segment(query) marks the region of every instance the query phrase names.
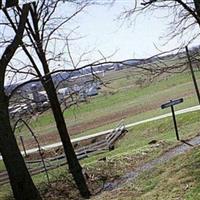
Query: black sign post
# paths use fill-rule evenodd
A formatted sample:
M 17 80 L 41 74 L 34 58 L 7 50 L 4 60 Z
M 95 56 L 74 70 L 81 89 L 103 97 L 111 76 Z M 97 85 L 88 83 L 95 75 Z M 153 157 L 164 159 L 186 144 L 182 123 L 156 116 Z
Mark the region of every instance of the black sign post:
M 161 105 L 161 108 L 164 109 L 170 107 L 171 107 L 171 109 L 174 125 L 175 131 L 177 140 L 180 140 L 178 132 L 178 129 L 176 121 L 175 113 L 174 109 L 174 105 L 179 104 L 183 102 L 183 98 L 179 98 L 181 99 L 171 100 L 170 101 L 166 103 Z

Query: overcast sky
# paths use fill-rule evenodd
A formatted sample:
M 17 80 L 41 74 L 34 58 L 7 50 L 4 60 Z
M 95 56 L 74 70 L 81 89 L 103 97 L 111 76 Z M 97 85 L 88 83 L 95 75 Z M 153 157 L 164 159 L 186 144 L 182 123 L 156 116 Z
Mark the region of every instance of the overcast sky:
M 129 20 L 117 20 L 120 14 L 125 8 L 129 9 L 133 7 L 133 0 L 116 0 L 116 3 L 112 7 L 108 6 L 91 6 L 87 8 L 85 12 L 79 15 L 74 22 L 74 26 L 76 25 L 81 27 L 77 31 L 80 35 L 84 36 L 84 38 L 72 43 L 75 51 L 80 53 L 90 49 L 93 50 L 88 59 L 94 60 L 100 56 L 98 50 L 106 56 L 110 55 L 116 51 L 116 54 L 112 58 L 112 60 L 121 60 L 135 58 L 142 58 L 149 57 L 157 53 L 159 53 L 158 49 L 163 51 L 174 48 L 178 46 L 184 42 L 180 40 L 168 42 L 164 37 L 168 31 L 168 24 L 171 19 L 170 17 L 162 17 L 168 15 L 162 11 L 164 10 L 157 11 L 156 14 L 148 13 L 144 15 L 140 15 L 135 22 L 131 24 Z
M 181 39 L 173 40 L 169 42 L 165 37 L 168 32 L 168 25 L 172 18 L 167 16 L 167 12 L 160 9 L 154 13 L 147 12 L 147 13 L 139 15 L 135 21 L 131 18 L 127 20 L 118 19 L 120 15 L 124 10 L 133 8 L 133 0 L 116 0 L 112 6 L 90 6 L 80 13 L 68 23 L 64 32 L 66 35 L 75 28 L 78 27 L 71 36 L 71 38 L 81 38 L 77 40 L 69 40 L 71 54 L 75 63 L 78 62 L 80 55 L 86 52 L 89 52 L 84 58 L 85 62 L 80 63 L 79 67 L 93 62 L 104 57 L 102 56 L 108 57 L 113 54 L 108 60 L 115 61 L 119 61 L 128 59 L 145 58 L 153 56 L 161 51 L 165 51 L 176 48 L 184 43 L 184 40 L 187 40 L 188 36 Z M 63 9 L 56 12 L 60 15 L 64 13 L 70 14 L 74 13 L 74 7 L 68 3 L 63 5 Z M 73 66 L 66 62 L 62 63 L 57 62 L 50 65 L 51 69 L 63 68 L 67 69 Z M 62 44 L 57 44 L 55 48 L 61 49 Z M 23 57 L 24 62 L 29 63 L 29 60 Z M 198 45 L 198 40 L 197 42 L 191 45 Z M 18 77 L 15 81 L 19 81 Z

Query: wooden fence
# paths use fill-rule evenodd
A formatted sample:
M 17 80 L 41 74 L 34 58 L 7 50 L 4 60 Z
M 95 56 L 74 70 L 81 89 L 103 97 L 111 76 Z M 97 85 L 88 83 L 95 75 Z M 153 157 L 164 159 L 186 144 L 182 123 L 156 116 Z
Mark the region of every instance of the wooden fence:
M 82 147 L 75 150 L 76 155 L 79 160 L 88 157 L 97 153 L 113 150 L 115 145 L 116 141 L 124 135 L 127 131 L 125 127 L 124 123 L 121 122 L 113 131 L 107 134 L 104 138 L 99 141 Z M 35 175 L 41 173 L 46 171 L 44 170 L 49 170 L 57 168 L 66 164 L 66 159 L 64 154 L 62 154 L 57 156 L 49 158 L 44 159 L 45 163 L 45 168 L 41 159 L 29 161 L 26 161 L 27 166 L 31 175 Z M 0 186 L 9 182 L 8 176 L 6 171 L 0 173 Z

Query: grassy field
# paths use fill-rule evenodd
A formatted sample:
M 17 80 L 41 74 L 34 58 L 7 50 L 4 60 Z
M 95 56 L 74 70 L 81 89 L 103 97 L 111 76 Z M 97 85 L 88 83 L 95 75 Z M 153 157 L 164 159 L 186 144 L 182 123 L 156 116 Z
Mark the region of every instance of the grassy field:
M 168 149 L 181 143 L 176 140 L 173 125 L 171 117 L 168 118 L 136 126 L 130 129 L 128 133 L 117 143 L 115 150 L 96 155 L 81 161 L 81 163 L 85 171 L 94 178 L 93 185 L 101 186 L 105 177 L 107 181 L 111 181 L 121 176 L 127 172 L 132 171 L 136 167 L 160 155 Z M 97 199 L 133 199 L 138 198 L 145 199 L 147 193 L 151 191 L 153 196 L 149 199 L 155 199 L 154 192 L 154 188 L 155 184 L 161 188 L 157 190 L 163 189 L 160 184 L 162 184 L 162 176 L 155 172 L 157 178 L 154 179 L 154 176 L 149 176 L 147 181 L 145 174 L 141 176 L 136 184 L 130 184 L 124 186 L 126 187 L 116 192 L 116 195 L 111 192 L 102 193 L 100 196 L 98 195 L 92 198 Z M 181 139 L 187 139 L 193 137 L 199 133 L 200 120 L 199 116 L 199 112 L 194 112 L 177 116 L 177 120 Z M 65 166 L 50 172 L 50 177 L 52 182 L 55 182 L 60 179 L 65 180 L 66 174 L 66 169 Z M 40 175 L 34 176 L 34 181 L 43 192 L 47 186 L 43 183 L 46 181 L 45 173 Z M 0 199 L 6 199 L 5 197 L 10 194 L 10 189 L 7 185 L 0 188 Z M 165 172 L 162 166 L 157 168 L 165 174 L 165 178 L 168 178 L 167 173 L 170 174 L 170 168 Z M 153 140 L 157 140 L 158 146 L 149 145 L 148 143 Z M 186 190 L 192 194 L 190 190 L 195 188 L 190 188 Z M 100 161 L 101 159 L 106 157 L 106 161 Z M 176 166 L 178 167 L 178 161 L 174 160 L 177 162 Z M 183 167 L 183 162 L 184 161 L 180 162 Z M 66 185 L 71 183 L 65 182 Z M 121 190 L 126 191 L 124 194 Z M 164 194 L 159 198 L 164 197 Z M 144 190 L 142 186 L 144 183 Z M 167 199 L 174 199 L 170 197 Z M 173 163 L 171 168 L 174 167 Z M 169 186 L 168 190 L 170 190 Z
M 127 123 L 131 123 L 166 113 L 171 111 L 169 109 L 161 110 L 160 105 L 170 99 L 183 97 L 185 102 L 175 107 L 177 110 L 198 104 L 191 78 L 190 73 L 186 72 L 179 74 L 173 74 L 169 76 L 164 76 L 158 80 L 142 86 L 136 84 L 138 77 L 131 71 L 119 71 L 104 77 L 105 81 L 113 80 L 107 86 L 102 88 L 100 95 L 90 99 L 89 103 L 82 103 L 69 109 L 64 113 L 68 127 L 84 123 L 93 123 L 93 119 L 108 116 L 112 113 L 119 115 L 117 120 L 111 122 L 107 121 L 92 129 L 86 129 L 71 136 L 76 137 L 83 135 L 95 133 L 95 132 L 112 128 L 122 119 Z M 133 170 L 138 166 L 160 155 L 170 148 L 180 144 L 176 139 L 173 125 L 171 117 L 143 124 L 130 128 L 128 133 L 117 143 L 115 150 L 93 156 L 81 161 L 83 168 L 91 177 L 89 185 L 96 188 L 98 190 L 104 182 L 112 181 L 118 178 L 124 174 Z M 199 160 L 199 154 L 197 150 L 194 151 L 171 161 L 165 166 L 157 166 L 156 170 L 148 174 L 142 174 L 134 185 L 131 181 L 121 189 L 113 192 L 107 192 L 94 196 L 93 199 L 151 199 L 182 199 L 195 200 L 199 198 L 199 186 L 196 176 L 199 176 L 199 170 L 195 168 L 198 164 Z M 176 116 L 181 139 L 187 139 L 193 137 L 199 133 L 200 122 L 199 111 L 189 113 Z M 49 110 L 30 123 L 36 133 L 40 135 L 56 132 L 52 114 Z M 67 175 L 65 166 L 50 172 L 50 177 L 52 182 L 57 184 L 57 180 L 63 179 L 67 187 L 71 189 L 69 178 L 65 179 Z M 47 189 L 45 174 L 34 176 L 35 182 L 44 195 L 45 199 L 52 199 L 47 197 L 45 192 Z M 10 189 L 8 185 L 0 187 L 0 199 L 6 199 L 10 194 Z M 63 196 L 57 195 L 54 199 L 70 199 Z M 16 134 L 30 136 L 24 129 L 22 132 Z M 157 145 L 150 145 L 149 142 L 156 139 Z M 200 80 L 200 72 L 196 72 L 198 80 Z M 0 170 L 5 167 L 0 162 Z M 106 161 L 101 161 L 102 158 L 106 158 Z M 73 189 L 70 194 L 75 193 Z M 66 194 L 61 192 L 64 196 Z
M 112 113 L 116 113 L 119 118 L 108 123 L 102 122 L 94 128 L 85 128 L 85 130 L 72 132 L 70 136 L 75 137 L 82 135 L 93 133 L 97 131 L 106 129 L 115 126 L 120 120 L 125 118 L 125 123 L 133 122 L 168 112 L 168 110 L 160 110 L 160 104 L 174 98 L 184 97 L 184 103 L 176 107 L 176 109 L 187 108 L 185 107 L 196 105 L 197 101 L 190 73 L 186 72 L 179 74 L 171 75 L 166 77 L 162 80 L 151 83 L 142 87 L 142 88 L 136 85 L 137 77 L 134 76 L 134 73 L 126 70 L 117 72 L 111 76 L 109 73 L 108 77 L 104 77 L 105 81 L 112 80 L 107 87 L 103 87 L 98 96 L 90 99 L 88 103 L 81 103 L 77 106 L 73 106 L 64 112 L 65 119 L 68 127 L 76 126 L 82 123 L 92 123 L 96 119 L 102 118 L 101 121 L 103 121 L 104 117 L 108 116 Z M 38 135 L 51 133 L 55 133 L 56 129 L 51 111 L 47 111 L 35 119 L 31 121 L 31 126 Z M 32 135 L 25 130 L 17 132 L 17 135 L 23 135 L 29 137 Z M 196 73 L 198 79 L 200 79 L 200 72 Z M 129 113 L 131 109 L 133 113 Z

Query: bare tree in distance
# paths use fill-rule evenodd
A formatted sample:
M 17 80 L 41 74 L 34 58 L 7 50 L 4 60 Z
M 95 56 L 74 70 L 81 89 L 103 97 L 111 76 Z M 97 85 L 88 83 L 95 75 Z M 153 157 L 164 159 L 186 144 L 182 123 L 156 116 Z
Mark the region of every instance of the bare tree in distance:
M 185 46 L 194 45 L 193 41 L 194 43 L 199 38 L 200 32 L 199 30 L 200 26 L 200 0 L 191 0 L 187 1 L 181 0 L 171 0 L 167 1 L 163 0 L 132 0 L 132 6 L 127 8 L 119 15 L 119 19 L 128 19 L 131 23 L 133 22 L 137 23 L 137 17 L 144 15 L 154 17 L 153 14 L 159 17 L 158 13 L 160 14 L 163 10 L 162 18 L 168 19 L 165 21 L 169 21 L 168 25 L 168 29 L 166 29 L 166 34 L 162 37 L 167 42 L 162 41 L 164 46 L 169 42 L 176 38 L 179 42 L 176 52 L 171 51 L 171 57 L 169 54 L 168 56 L 170 62 L 174 59 L 174 64 L 167 61 L 161 57 L 157 57 L 157 62 L 151 63 L 151 66 L 154 66 L 153 74 L 157 77 L 163 73 L 175 73 L 177 69 L 189 70 L 189 66 L 185 50 Z M 199 51 L 196 50 L 200 48 L 198 46 L 190 48 L 190 57 L 191 61 L 190 65 L 193 63 L 199 69 L 197 62 L 199 62 Z M 110 0 L 110 4 L 113 5 L 118 0 Z M 162 51 L 155 46 L 159 52 L 163 52 Z M 177 70 L 180 72 L 183 70 Z
M 133 6 L 130 8 L 126 8 L 126 10 L 120 14 L 120 17 L 132 20 L 136 20 L 137 23 L 137 16 L 146 13 L 146 14 L 150 13 L 152 16 L 152 12 L 156 14 L 157 11 L 167 11 L 165 12 L 165 16 L 168 20 L 170 19 L 171 21 L 168 25 L 168 29 L 165 36 L 166 37 L 170 40 L 176 37 L 182 38 L 187 35 L 188 39 L 183 45 L 182 43 L 182 47 L 191 43 L 196 39 L 199 37 L 200 15 L 200 2 L 197 0 L 183 1 L 185 0 L 171 0 L 167 1 L 163 0 L 133 0 Z M 111 3 L 116 2 L 116 0 L 115 0 Z
M 24 161 L 17 144 L 12 128 L 10 124 L 8 108 L 9 100 L 7 95 L 6 95 L 4 90 L 6 69 L 9 63 L 13 57 L 22 40 L 26 22 L 27 18 L 30 8 L 30 4 L 23 5 L 21 15 L 19 15 L 18 21 L 16 24 L 16 33 L 13 39 L 6 43 L 6 47 L 0 59 L 0 151 L 7 170 L 11 185 L 14 197 L 17 200 L 33 199 L 37 200 L 41 199 L 41 198 L 31 178 Z

